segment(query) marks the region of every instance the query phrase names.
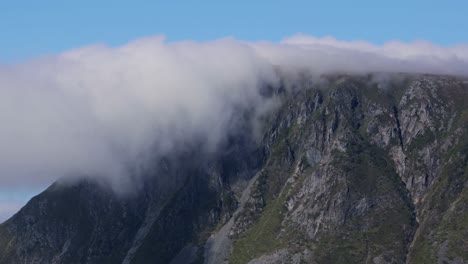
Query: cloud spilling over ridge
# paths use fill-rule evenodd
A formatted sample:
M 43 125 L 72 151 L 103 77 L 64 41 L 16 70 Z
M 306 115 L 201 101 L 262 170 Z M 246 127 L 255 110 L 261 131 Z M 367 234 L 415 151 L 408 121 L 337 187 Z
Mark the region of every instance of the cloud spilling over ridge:
M 387 42 L 382 45 L 377 45 L 364 41 L 341 41 L 331 37 L 318 38 L 302 34 L 298 34 L 282 40 L 280 44 L 266 43 L 259 43 L 255 45 L 257 52 L 269 58 L 273 63 L 293 69 L 307 69 L 317 74 L 335 72 L 361 73 L 372 72 L 405 72 L 460 75 L 468 75 L 466 67 L 468 60 L 468 44 L 462 44 L 446 47 L 439 46 L 426 41 L 407 43 L 396 41 Z
M 162 36 L 141 39 L 119 47 L 108 47 L 104 45 L 93 45 L 13 65 L 0 65 L 0 185 L 43 184 L 69 174 L 95 175 L 111 178 L 122 177 L 122 165 L 137 160 L 150 150 L 167 151 L 196 137 L 201 138 L 208 148 L 215 149 L 231 127 L 237 111 L 252 108 L 259 114 L 271 103 L 260 96 L 259 89 L 263 83 L 274 84 L 279 80 L 275 69 L 280 68 L 285 72 L 308 71 L 313 74 L 340 72 L 358 73 L 371 72 L 414 72 L 468 75 L 468 45 L 442 47 L 426 42 L 405 43 L 391 42 L 379 46 L 361 41 L 352 42 L 340 41 L 330 37 L 320 38 L 303 35 L 297 35 L 284 39 L 281 43 L 261 42 L 246 42 L 233 39 L 223 39 L 206 42 L 181 41 L 167 43 Z

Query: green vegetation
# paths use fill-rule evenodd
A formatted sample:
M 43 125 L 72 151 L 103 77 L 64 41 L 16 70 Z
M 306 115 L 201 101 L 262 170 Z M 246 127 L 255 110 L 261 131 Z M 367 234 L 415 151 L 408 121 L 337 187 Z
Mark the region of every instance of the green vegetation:
M 411 143 L 407 148 L 405 151 L 414 159 L 417 155 L 417 151 L 421 150 L 424 147 L 433 143 L 436 138 L 436 134 L 434 132 L 430 131 L 425 131 L 424 133 L 420 134 L 413 139 Z
M 290 246 L 289 243 L 293 240 L 291 237 L 295 232 L 290 226 L 283 226 L 282 222 L 286 214 L 285 202 L 293 189 L 291 185 L 287 183 L 287 179 L 291 176 L 292 169 L 298 162 L 304 165 L 304 173 L 297 179 L 296 186 L 299 186 L 304 179 L 306 175 L 311 173 L 315 169 L 306 165 L 304 156 L 298 151 L 302 146 L 299 145 L 302 136 L 305 135 L 305 130 L 296 123 L 293 123 L 291 127 L 281 130 L 277 139 L 272 147 L 270 158 L 266 163 L 261 174 L 258 179 L 257 189 L 261 194 L 266 204 L 260 216 L 251 216 L 257 220 L 243 233 L 233 242 L 233 251 L 229 259 L 230 263 L 246 263 L 250 260 L 265 254 L 273 253 L 274 251 Z M 299 153 L 292 154 L 293 149 Z
M 430 240 L 428 239 L 422 239 L 422 241 L 418 242 L 413 248 L 411 254 L 411 263 L 417 264 L 436 263 L 435 251 L 433 247 L 430 244 Z
M 423 226 L 420 231 L 420 235 L 414 243 L 414 247 L 410 255 L 414 263 L 429 263 L 426 261 L 436 259 L 435 255 L 442 247 L 446 247 L 446 257 L 450 259 L 457 257 L 461 257 L 466 260 L 468 259 L 468 242 L 466 238 L 468 234 L 468 187 L 466 184 L 468 180 L 468 135 L 464 135 L 459 144 L 454 147 L 446 155 L 444 159 L 445 164 L 438 179 L 429 190 L 426 196 L 426 202 L 422 209 L 422 216 L 424 219 Z
M 347 153 L 334 158 L 334 167 L 347 172 L 346 183 L 348 190 L 347 200 L 352 203 L 364 198 L 370 201 L 376 201 L 379 206 L 362 214 L 350 215 L 348 221 L 334 232 L 321 237 L 314 248 L 320 263 L 360 263 L 365 262 L 367 256 L 381 256 L 385 258 L 397 258 L 405 255 L 407 244 L 406 237 L 412 233 L 416 224 L 414 210 L 404 185 L 395 172 L 390 159 L 385 155 L 383 151 L 356 138 L 348 147 Z M 396 259 L 397 262 L 403 259 Z
M 284 204 L 287 191 L 285 190 L 278 198 L 266 206 L 262 214 L 256 223 L 244 233 L 234 242 L 232 254 L 230 258 L 230 263 L 234 264 L 241 263 L 246 263 L 250 260 L 261 255 L 273 252 L 273 251 L 287 246 L 286 242 L 278 236 L 282 227 L 281 223 L 285 212 Z

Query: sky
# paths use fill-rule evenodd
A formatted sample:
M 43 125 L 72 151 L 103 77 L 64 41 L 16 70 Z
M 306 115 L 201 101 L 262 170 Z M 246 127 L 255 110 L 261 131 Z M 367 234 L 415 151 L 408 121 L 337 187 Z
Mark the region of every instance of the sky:
M 250 42 L 263 40 L 276 43 L 298 33 L 303 33 L 285 41 L 321 42 L 304 36 L 309 35 L 319 37 L 331 36 L 337 40 L 351 41 L 360 40 L 367 41 L 364 50 L 368 51 L 370 42 L 379 46 L 392 41 L 411 42 L 425 40 L 438 47 L 426 49 L 428 45 L 398 46 L 397 51 L 411 50 L 415 55 L 421 48 L 424 55 L 437 50 L 441 47 L 452 47 L 468 41 L 466 12 L 468 8 L 468 1 L 418 1 L 373 1 L 367 0 L 345 1 L 263 1 L 127 1 L 109 0 L 55 1 L 51 0 L 35 1 L 12 1 L 0 0 L 0 69 L 22 65 L 30 60 L 65 53 L 70 57 L 80 56 L 67 51 L 90 45 L 103 44 L 106 48 L 91 48 L 86 51 L 102 60 L 103 54 L 114 54 L 133 40 L 163 34 L 169 43 L 184 40 L 207 41 L 227 37 Z M 19 186 L 0 185 L 0 222 L 13 214 L 28 200 L 47 186 L 51 179 Z M 207 48 L 219 48 L 216 42 L 187 49 L 201 51 Z M 231 45 L 245 56 L 243 49 L 236 43 L 221 44 L 221 48 Z M 144 43 L 130 44 L 128 49 L 133 52 L 136 47 L 146 49 Z M 268 52 L 277 48 L 261 47 L 263 56 L 269 57 Z M 87 74 L 79 72 L 69 78 L 89 78 Z M 376 49 L 380 52 L 389 52 L 390 57 L 395 56 L 391 48 Z M 324 42 L 328 45 L 343 44 L 326 38 Z M 38 63 L 42 68 L 53 69 L 48 63 Z M 77 58 L 86 65 L 96 61 Z M 222 79 L 223 83 L 231 84 L 235 81 Z M 4 96 L 5 102 L 17 102 Z M 249 73 L 239 72 L 239 76 L 245 77 Z M 458 55 L 467 54 L 464 49 L 462 53 L 454 51 Z M 52 100 L 45 93 L 44 100 Z M 125 61 L 120 70 L 128 66 Z M 205 83 L 206 79 L 193 81 Z M 108 65 L 107 58 L 101 65 Z M 165 50 L 174 50 L 173 45 Z M 159 43 L 151 40 L 146 43 Z M 102 130 L 101 124 L 97 124 L 98 128 Z M 17 93 L 18 99 L 23 94 Z M 250 60 L 246 54 L 245 61 Z M 207 68 L 214 66 L 208 63 Z M 26 82 L 17 85 L 30 84 Z M 13 111 L 19 111 L 12 106 Z M 243 60 L 240 65 L 247 63 Z
M 300 0 L 215 1 L 211 0 L 199 1 L 148 1 L 92 0 L 70 1 L 53 0 L 33 1 L 0 0 L 0 63 L 11 63 L 46 54 L 55 53 L 88 44 L 101 42 L 110 45 L 120 45 L 139 37 L 157 34 L 165 34 L 168 40 L 207 40 L 230 36 L 244 40 L 263 40 L 278 41 L 285 37 L 299 32 L 316 36 L 331 35 L 338 39 L 349 40 L 363 39 L 375 43 L 381 43 L 391 40 L 411 41 L 422 39 L 445 45 L 468 41 L 466 13 L 468 9 L 468 1 L 460 0 L 408 0 L 378 1 L 366 0 L 344 1 L 330 0 L 326 1 Z

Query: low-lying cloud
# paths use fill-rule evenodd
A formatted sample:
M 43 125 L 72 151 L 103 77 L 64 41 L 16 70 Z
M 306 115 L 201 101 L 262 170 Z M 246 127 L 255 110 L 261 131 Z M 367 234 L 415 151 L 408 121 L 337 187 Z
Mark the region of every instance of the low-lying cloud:
M 203 140 L 207 148 L 215 149 L 231 127 L 237 111 L 252 108 L 258 113 L 268 108 L 269 102 L 260 95 L 260 87 L 266 83 L 274 84 L 278 82 L 277 69 L 292 73 L 305 70 L 316 75 L 337 72 L 357 73 L 372 72 L 408 72 L 468 75 L 468 44 L 444 47 L 422 41 L 411 43 L 393 42 L 377 45 L 362 41 L 340 41 L 330 37 L 320 38 L 304 35 L 297 35 L 285 39 L 279 43 L 239 41 L 231 38 L 205 42 L 184 41 L 168 42 L 161 36 L 140 39 L 119 47 L 93 45 L 12 65 L 0 66 L 0 186 L 42 185 L 67 175 L 87 175 L 119 181 L 126 175 L 122 171 L 125 165 L 140 159 L 150 151 L 168 151 L 195 138 Z

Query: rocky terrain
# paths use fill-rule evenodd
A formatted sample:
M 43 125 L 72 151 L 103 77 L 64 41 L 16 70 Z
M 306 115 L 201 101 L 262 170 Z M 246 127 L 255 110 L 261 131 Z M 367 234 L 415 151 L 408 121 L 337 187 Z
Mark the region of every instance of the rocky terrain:
M 217 153 L 206 153 L 195 143 L 171 156 L 155 159 L 152 166 L 143 168 L 144 182 L 134 193 L 119 196 L 100 184 L 87 180 L 71 183 L 58 182 L 34 198 L 18 213 L 0 226 L 0 263 L 277 263 L 468 263 L 468 101 L 468 83 L 463 78 L 447 76 L 395 74 L 371 74 L 358 76 L 333 75 L 314 78 L 303 76 L 279 87 L 266 87 L 264 96 L 277 98 L 282 104 L 261 122 L 261 139 L 247 133 L 231 133 Z M 251 130 L 248 114 L 244 130 Z

